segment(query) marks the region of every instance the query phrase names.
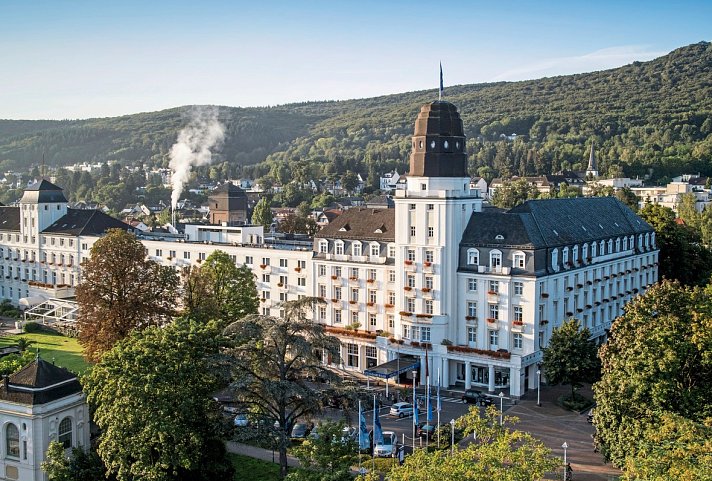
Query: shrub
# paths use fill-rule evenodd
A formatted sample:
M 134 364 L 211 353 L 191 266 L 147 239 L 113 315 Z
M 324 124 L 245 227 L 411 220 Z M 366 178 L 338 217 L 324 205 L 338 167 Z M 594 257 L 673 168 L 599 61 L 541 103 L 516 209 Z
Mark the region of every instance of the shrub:
M 27 333 L 36 333 L 41 331 L 43 327 L 39 324 L 35 322 L 27 322 L 24 326 L 24 332 Z

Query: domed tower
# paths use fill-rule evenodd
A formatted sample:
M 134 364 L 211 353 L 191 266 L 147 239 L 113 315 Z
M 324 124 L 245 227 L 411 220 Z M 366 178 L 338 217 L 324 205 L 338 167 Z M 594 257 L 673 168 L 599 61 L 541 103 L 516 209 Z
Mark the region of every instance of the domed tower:
M 478 190 L 470 190 L 470 177 L 467 171 L 466 139 L 461 118 L 455 105 L 444 101 L 435 101 L 422 107 L 416 119 L 410 159 L 410 170 L 406 175 L 405 187 L 395 192 L 396 226 L 395 239 L 397 247 L 396 266 L 397 277 L 396 292 L 403 293 L 398 299 L 398 311 L 413 312 L 413 316 L 402 316 L 395 332 L 410 332 L 413 339 L 438 345 L 445 339 L 456 339 L 457 306 L 456 302 L 459 244 L 473 211 L 480 211 L 483 203 Z M 439 368 L 443 370 L 443 379 L 447 378 L 447 363 L 433 351 L 430 372 L 435 373 Z M 421 365 L 426 362 L 423 355 Z

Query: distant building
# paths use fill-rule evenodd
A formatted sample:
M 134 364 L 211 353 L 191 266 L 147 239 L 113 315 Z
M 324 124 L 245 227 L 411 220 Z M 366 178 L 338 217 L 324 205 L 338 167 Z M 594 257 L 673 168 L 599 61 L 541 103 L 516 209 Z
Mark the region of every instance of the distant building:
M 244 190 L 236 186 L 230 182 L 227 182 L 212 191 L 208 199 L 209 209 L 209 219 L 211 224 L 233 226 L 248 224 L 248 199 Z
M 586 171 L 586 176 L 596 178 L 600 175 L 597 166 L 596 157 L 595 159 L 594 143 L 591 144 L 589 159 L 588 164 Z
M 385 191 L 390 191 L 395 189 L 398 181 L 400 178 L 400 174 L 396 171 L 398 170 L 394 170 L 386 173 L 380 177 L 380 190 Z
M 677 207 L 681 200 L 683 194 L 691 194 L 695 196 L 696 200 L 696 210 L 702 213 L 712 201 L 712 190 L 706 187 L 709 183 L 708 178 L 688 174 L 676 178 L 665 186 L 637 187 L 630 188 L 639 197 L 639 206 L 642 207 L 647 203 L 658 204 L 670 208 L 677 212 Z

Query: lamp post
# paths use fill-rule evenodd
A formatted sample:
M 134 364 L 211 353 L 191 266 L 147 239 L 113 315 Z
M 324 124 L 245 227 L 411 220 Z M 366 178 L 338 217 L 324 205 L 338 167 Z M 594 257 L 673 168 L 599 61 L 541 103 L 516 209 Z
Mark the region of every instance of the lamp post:
M 539 368 L 536 372 L 537 376 L 537 406 L 541 407 L 540 396 L 540 387 L 541 371 Z
M 567 468 L 567 451 L 568 445 L 565 441 L 562 445 L 562 447 L 564 451 L 563 461 L 564 465 L 564 480 L 566 481 L 567 480 L 568 474 L 566 470 Z
M 454 455 L 455 432 L 454 430 L 455 428 L 455 420 L 451 419 L 450 423 L 451 427 L 451 455 Z
M 504 395 L 502 391 L 499 393 L 500 403 L 500 426 L 503 425 L 503 405 Z

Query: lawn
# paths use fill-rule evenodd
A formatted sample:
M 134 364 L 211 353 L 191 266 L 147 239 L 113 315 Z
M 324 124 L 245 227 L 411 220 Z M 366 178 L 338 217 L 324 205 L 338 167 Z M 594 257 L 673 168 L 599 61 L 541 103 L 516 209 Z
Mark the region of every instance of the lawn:
M 275 463 L 264 461 L 246 456 L 230 453 L 228 455 L 232 461 L 235 469 L 235 475 L 234 480 L 239 481 L 247 480 L 254 481 L 277 481 L 279 478 L 279 465 Z
M 23 333 L 23 334 L 0 337 L 0 347 L 3 347 L 15 344 L 18 338 L 23 337 L 34 342 L 28 349 L 32 351 L 39 348 L 41 358 L 49 362 L 54 362 L 57 366 L 64 367 L 75 373 L 80 374 L 84 373 L 90 365 L 82 358 L 82 348 L 79 344 L 77 339 L 63 336 L 58 334 L 46 333 Z

